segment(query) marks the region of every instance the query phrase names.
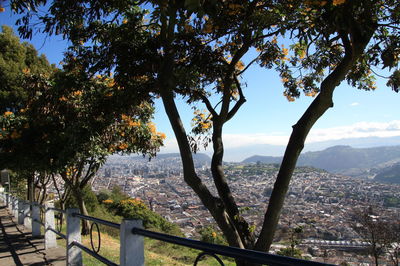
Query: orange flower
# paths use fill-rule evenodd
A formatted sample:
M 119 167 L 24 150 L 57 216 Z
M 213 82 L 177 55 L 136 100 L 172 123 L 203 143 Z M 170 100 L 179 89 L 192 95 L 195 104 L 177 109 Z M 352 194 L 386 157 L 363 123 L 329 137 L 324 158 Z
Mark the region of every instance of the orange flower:
M 9 116 L 13 114 L 14 113 L 10 111 L 6 111 L 4 114 L 4 116 Z
M 245 66 L 243 62 L 242 61 L 238 61 L 235 66 L 237 68 L 235 69 L 242 70 L 243 70 Z
M 11 135 L 11 139 L 16 139 L 21 137 L 21 134 L 18 132 L 14 130 Z
M 333 0 L 333 5 L 335 6 L 344 4 L 346 1 L 347 0 Z
M 82 91 L 75 91 L 74 93 L 73 91 L 73 96 L 81 96 L 82 95 Z

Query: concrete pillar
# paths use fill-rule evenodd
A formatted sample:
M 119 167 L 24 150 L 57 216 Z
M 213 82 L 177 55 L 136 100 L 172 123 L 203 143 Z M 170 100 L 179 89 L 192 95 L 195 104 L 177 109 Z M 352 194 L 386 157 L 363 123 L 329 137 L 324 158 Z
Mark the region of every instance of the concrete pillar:
M 31 221 L 32 229 L 32 235 L 33 237 L 37 237 L 41 236 L 41 224 L 36 221 L 40 221 L 40 208 L 37 202 L 33 202 L 32 207 L 31 217 L 32 217 Z
M 120 266 L 144 266 L 144 240 L 143 236 L 133 234 L 132 231 L 133 228 L 143 228 L 141 220 L 126 220 L 124 219 L 121 224 L 120 231 Z
M 10 199 L 10 209 L 9 209 L 11 213 L 12 214 L 13 214 L 14 208 L 14 198 L 11 194 Z
M 66 213 L 67 235 L 67 265 L 70 266 L 81 266 L 83 265 L 82 258 L 82 253 L 81 249 L 71 244 L 75 241 L 81 243 L 81 231 L 80 218 L 74 217 L 73 214 L 75 213 L 79 213 L 79 209 L 67 209 Z
M 8 193 L 5 194 L 6 200 L 6 205 L 9 209 L 10 195 L 9 193 Z
M 54 204 L 46 201 L 45 206 L 45 249 L 54 248 L 52 247 L 57 247 L 56 236 L 56 234 L 50 230 L 48 229 L 50 228 L 55 229 L 55 224 L 54 211 L 49 209 L 50 208 L 54 208 Z
M 9 209 L 12 214 L 14 204 L 13 201 L 14 203 L 14 198 L 10 193 L 9 200 Z
M 23 223 L 25 227 L 25 228 L 32 229 L 32 224 L 31 219 L 32 221 L 31 215 L 32 217 L 31 210 L 31 205 L 29 201 L 24 201 L 23 210 L 22 209 L 23 216 L 24 218 Z
M 23 200 L 19 200 L 18 204 L 18 208 L 19 212 L 18 213 L 18 224 L 23 225 L 21 224 L 25 225 L 24 222 L 26 215 L 28 215 L 29 211 L 29 205 Z
M 13 211 L 13 215 L 15 219 L 18 219 L 19 209 L 19 201 L 17 197 L 14 197 L 14 201 L 12 202 L 14 202 Z

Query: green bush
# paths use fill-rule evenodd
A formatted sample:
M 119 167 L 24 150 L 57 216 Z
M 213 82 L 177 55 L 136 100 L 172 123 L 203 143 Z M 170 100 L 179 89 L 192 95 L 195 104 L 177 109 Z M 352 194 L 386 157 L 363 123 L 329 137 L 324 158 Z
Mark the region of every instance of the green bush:
M 124 199 L 119 201 L 115 201 L 111 199 L 104 200 L 103 203 L 107 208 L 111 212 L 116 215 L 128 219 L 139 219 L 143 221 L 144 228 L 159 231 L 170 234 L 177 235 L 182 235 L 182 234 L 178 226 L 169 222 L 158 214 L 150 210 L 142 201 L 138 199 Z
M 227 245 L 227 243 L 225 239 L 221 233 L 213 227 L 211 226 L 206 226 L 199 230 L 199 232 L 201 236 L 201 241 L 210 243 L 223 245 Z

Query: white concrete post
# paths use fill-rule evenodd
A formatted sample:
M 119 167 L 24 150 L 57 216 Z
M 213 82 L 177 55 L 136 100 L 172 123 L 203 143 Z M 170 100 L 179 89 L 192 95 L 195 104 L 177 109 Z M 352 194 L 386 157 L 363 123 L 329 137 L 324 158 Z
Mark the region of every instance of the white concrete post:
M 23 215 L 24 218 L 23 223 L 25 227 L 25 228 L 32 229 L 32 221 L 31 223 L 32 217 L 31 210 L 31 206 L 29 201 L 25 201 L 23 205 L 23 209 L 21 211 Z
M 13 206 L 14 202 L 13 204 L 14 198 L 10 193 L 9 200 L 9 209 L 11 213 L 13 210 L 13 208 L 14 204 Z
M 14 198 L 11 194 L 10 199 L 10 210 L 11 214 L 13 214 L 14 208 Z
M 132 231 L 133 228 L 143 228 L 141 220 L 126 220 L 124 219 L 121 224 L 120 231 L 120 266 L 144 266 L 144 240 L 143 236 L 133 234 Z
M 22 225 L 23 223 L 24 225 L 25 215 L 28 215 L 29 208 L 28 211 L 25 209 L 30 207 L 29 206 L 24 200 L 19 200 L 18 205 L 18 224 Z
M 41 232 L 40 228 L 41 224 L 38 222 L 36 221 L 40 221 L 40 208 L 37 202 L 33 202 L 32 207 L 31 217 L 32 217 L 31 221 L 32 229 L 32 235 L 33 237 L 37 237 L 41 236 Z
M 19 209 L 19 199 L 16 197 L 14 197 L 14 208 L 13 215 L 15 219 L 18 219 Z
M 81 243 L 81 233 L 80 218 L 74 217 L 73 214 L 75 213 L 79 213 L 79 209 L 67 209 L 66 213 L 67 235 L 67 265 L 70 266 L 81 266 L 83 265 L 82 258 L 82 253 L 81 249 L 76 246 L 75 247 L 72 243 L 75 241 Z
M 9 203 L 10 199 L 8 198 L 10 198 L 10 194 L 8 193 L 5 194 L 6 200 L 6 205 L 9 209 Z
M 51 228 L 55 230 L 55 224 L 54 211 L 48 208 L 54 208 L 54 204 L 46 201 L 45 206 L 45 249 L 54 248 L 52 247 L 57 247 L 56 236 L 56 234 L 50 230 L 48 229 Z

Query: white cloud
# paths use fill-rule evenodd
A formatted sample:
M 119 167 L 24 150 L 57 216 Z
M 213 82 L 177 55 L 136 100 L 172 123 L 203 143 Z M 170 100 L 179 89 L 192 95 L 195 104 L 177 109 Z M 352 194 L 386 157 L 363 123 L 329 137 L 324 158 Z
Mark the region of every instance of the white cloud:
M 351 106 L 358 106 L 360 104 L 358 102 L 354 102 L 349 105 Z
M 343 139 L 352 138 L 379 137 L 389 137 L 400 136 L 400 121 L 398 120 L 387 122 L 362 122 L 356 123 L 352 125 L 336 127 L 321 129 L 315 129 L 311 131 L 307 141 L 308 143 L 315 142 Z
M 400 136 L 400 119 L 388 122 L 359 122 L 351 125 L 319 129 L 312 129 L 306 141 L 308 143 L 345 139 L 372 137 L 389 137 Z M 253 133 L 248 134 L 224 134 L 223 137 L 225 148 L 238 148 L 247 146 L 264 144 L 284 146 L 288 143 L 289 135 L 279 134 Z M 162 148 L 161 152 L 178 152 L 178 148 L 176 140 L 169 137 L 165 142 L 165 147 Z M 207 151 L 211 151 L 211 145 L 207 150 Z

